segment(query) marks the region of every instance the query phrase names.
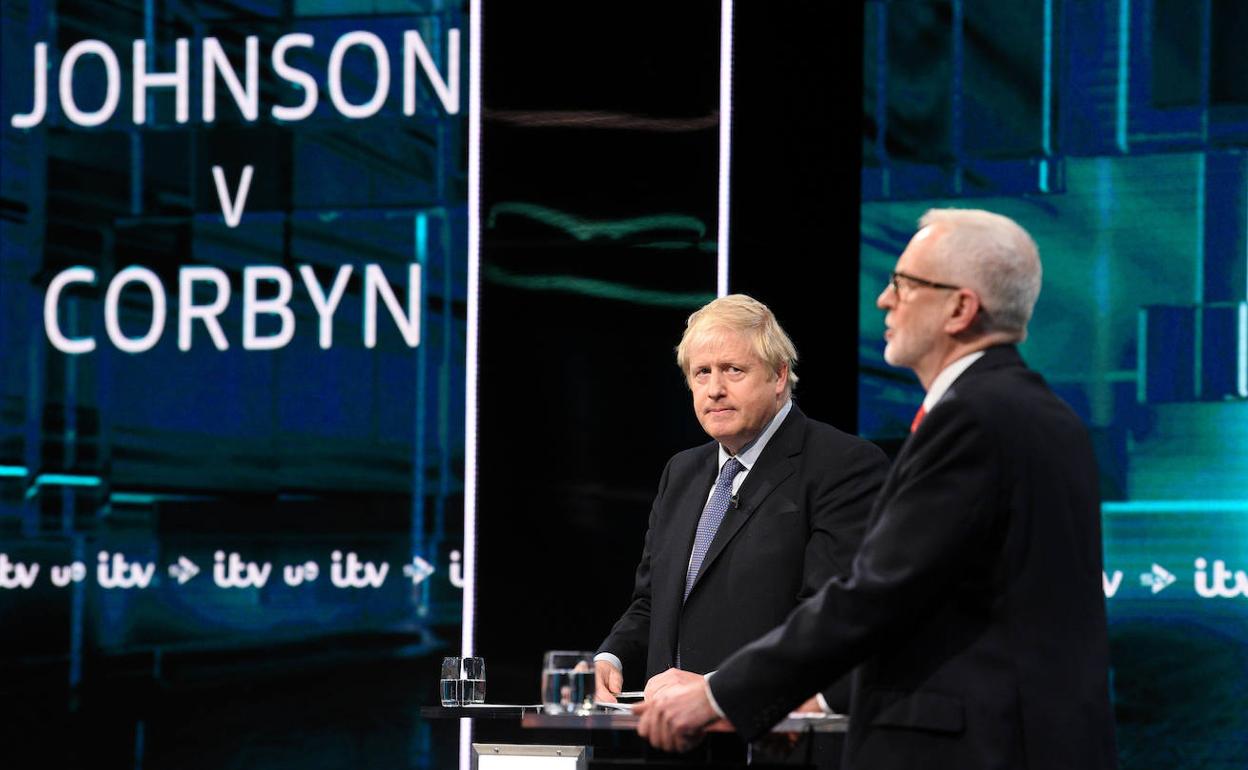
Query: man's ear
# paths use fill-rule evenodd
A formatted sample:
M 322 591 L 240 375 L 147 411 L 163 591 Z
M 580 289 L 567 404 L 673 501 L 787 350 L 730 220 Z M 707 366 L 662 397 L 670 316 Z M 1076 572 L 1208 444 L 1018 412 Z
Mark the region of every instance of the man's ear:
M 959 334 L 968 330 L 976 321 L 980 315 L 982 307 L 977 293 L 973 289 L 961 288 L 953 296 L 955 304 L 952 314 L 944 325 L 945 332 L 951 335 Z
M 783 393 L 788 383 L 789 369 L 788 363 L 786 362 L 781 364 L 780 368 L 778 369 L 776 381 L 777 385 L 776 395 L 778 396 Z

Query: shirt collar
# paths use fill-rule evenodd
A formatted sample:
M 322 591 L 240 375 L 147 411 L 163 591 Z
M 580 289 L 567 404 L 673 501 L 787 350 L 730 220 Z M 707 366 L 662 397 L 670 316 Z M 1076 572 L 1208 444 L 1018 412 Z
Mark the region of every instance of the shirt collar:
M 932 382 L 923 401 L 924 412 L 930 412 L 943 397 L 951 386 L 962 373 L 984 355 L 985 351 L 979 350 L 966 355 L 954 361 L 943 369 Z
M 778 429 L 791 410 L 792 402 L 790 397 L 781 408 L 758 437 L 745 446 L 736 456 L 737 460 L 743 465 L 747 472 L 755 463 L 770 439 Z M 722 470 L 723 466 L 732 455 L 720 444 L 718 450 L 718 467 Z

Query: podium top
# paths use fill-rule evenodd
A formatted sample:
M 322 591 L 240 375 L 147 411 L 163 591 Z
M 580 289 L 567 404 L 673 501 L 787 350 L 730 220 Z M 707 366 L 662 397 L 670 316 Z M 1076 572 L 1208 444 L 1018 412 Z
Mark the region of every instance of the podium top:
M 606 712 L 587 715 L 544 714 L 540 705 L 473 704 L 456 707 L 427 706 L 420 709 L 421 717 L 432 719 L 453 719 L 458 718 L 519 720 L 524 728 L 575 730 L 634 730 L 641 719 L 632 713 Z M 848 729 L 849 716 L 837 714 L 832 715 L 793 713 L 773 727 L 772 732 L 791 733 L 797 732 L 842 733 Z M 708 732 L 735 732 L 729 723 L 721 721 L 708 727 Z
M 553 715 L 544 713 L 539 710 L 525 710 L 521 722 L 524 728 L 583 730 L 635 730 L 640 720 L 639 716 L 629 713 L 597 713 L 583 716 L 573 715 Z M 770 732 L 777 733 L 801 733 L 808 732 L 831 733 L 842 733 L 847 730 L 849 717 L 838 714 L 833 715 L 793 713 L 775 725 Z M 729 733 L 736 732 L 726 720 L 719 720 L 708 727 L 705 731 Z
M 471 704 L 451 707 L 435 706 L 423 706 L 420 710 L 420 717 L 430 719 L 451 719 L 462 718 L 485 719 L 507 719 L 516 720 L 520 719 L 527 713 L 540 713 L 542 706 L 538 704 L 527 704 L 523 705 L 509 704 L 490 704 Z

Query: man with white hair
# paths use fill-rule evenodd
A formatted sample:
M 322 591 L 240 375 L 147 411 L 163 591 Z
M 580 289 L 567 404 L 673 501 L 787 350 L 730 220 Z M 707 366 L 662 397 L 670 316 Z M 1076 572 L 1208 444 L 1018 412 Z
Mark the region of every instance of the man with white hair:
M 695 415 L 712 441 L 674 455 L 664 470 L 654 502 L 630 604 L 602 644 L 596 659 L 598 699 L 611 701 L 620 693 L 626 675 L 650 697 L 665 687 L 701 679 L 731 653 L 784 620 L 790 610 L 834 576 L 847 574 L 861 540 L 869 510 L 887 471 L 886 455 L 873 444 L 806 417 L 792 400 L 797 354 L 791 341 L 766 305 L 746 295 L 730 295 L 710 302 L 690 316 L 675 356 L 691 393 Z M 843 711 L 848 699 L 848 682 L 838 687 L 828 679 L 824 698 Z
M 1022 360 L 1014 344 L 1022 339 L 1041 285 L 1038 249 L 1026 231 L 1006 217 L 983 211 L 935 210 L 927 212 L 876 302 L 885 316 L 886 362 L 914 370 L 927 393 L 868 522 L 868 530 L 849 577 L 833 579 L 778 627 L 728 659 L 708 682 L 670 687 L 642 706 L 639 732 L 657 746 L 671 750 L 689 747 L 708 724 L 723 716 L 747 739 L 763 733 L 820 684 L 857 667 L 844 760 L 848 768 L 1113 768 L 1116 764 L 1113 720 L 1108 695 L 1108 652 L 1096 462 L 1087 434 L 1077 417 Z

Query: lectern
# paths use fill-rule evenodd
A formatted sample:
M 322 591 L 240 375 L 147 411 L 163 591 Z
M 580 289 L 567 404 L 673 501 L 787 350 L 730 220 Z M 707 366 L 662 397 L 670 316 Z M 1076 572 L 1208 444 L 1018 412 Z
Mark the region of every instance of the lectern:
M 471 706 L 422 708 L 421 716 L 432 719 L 472 718 L 479 723 L 486 722 L 492 727 L 502 727 L 507 741 L 474 743 L 472 747 L 472 770 L 610 770 L 623 767 L 648 769 L 700 767 L 704 770 L 746 766 L 760 770 L 779 768 L 786 770 L 812 766 L 796 756 L 779 763 L 770 751 L 767 759 L 758 756 L 758 752 L 748 752 L 743 759 L 724 762 L 709 751 L 704 761 L 691 762 L 646 752 L 635 735 L 626 735 L 636 729 L 640 718 L 629 713 L 610 712 L 581 715 L 551 715 L 543 713 L 540 706 L 504 706 L 481 704 Z M 773 727 L 772 733 L 807 735 L 822 733 L 843 733 L 848 727 L 848 717 L 843 715 L 793 714 Z M 592 745 L 605 735 L 613 743 L 611 756 L 596 755 Z M 715 725 L 708 729 L 711 741 L 725 738 L 734 731 L 730 726 Z M 618 748 L 621 743 L 632 743 L 632 750 Z

